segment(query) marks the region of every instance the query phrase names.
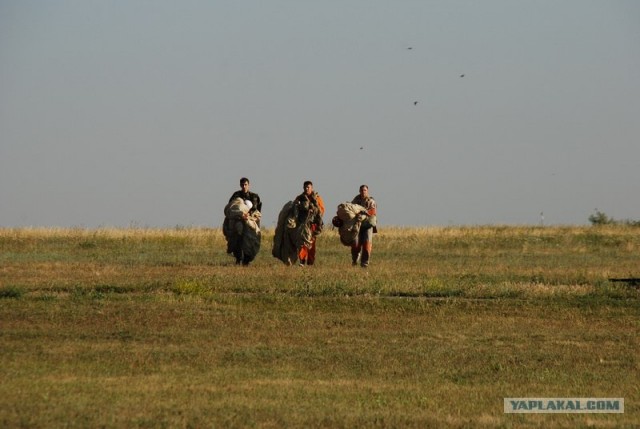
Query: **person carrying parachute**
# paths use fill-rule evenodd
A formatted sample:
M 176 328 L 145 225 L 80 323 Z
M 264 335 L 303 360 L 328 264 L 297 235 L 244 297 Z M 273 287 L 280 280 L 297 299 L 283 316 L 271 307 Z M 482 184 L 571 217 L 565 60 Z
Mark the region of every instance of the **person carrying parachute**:
M 232 254 L 235 258 L 238 265 L 248 266 L 250 262 L 254 260 L 260 249 L 261 235 L 260 226 L 262 203 L 258 194 L 249 191 L 250 185 L 249 179 L 244 177 L 240 179 L 241 189 L 233 193 L 224 209 L 225 218 L 223 224 L 223 233 L 227 241 L 227 253 Z
M 359 261 L 362 268 L 367 268 L 369 264 L 372 251 L 372 244 L 373 234 L 377 232 L 377 206 L 375 200 L 368 194 L 368 185 L 361 185 L 359 189 L 359 194 L 353 198 L 351 203 L 346 202 L 338 205 L 336 216 L 332 220 L 332 224 L 339 229 L 340 240 L 342 244 L 351 247 L 352 265 L 357 266 Z
M 323 230 L 323 221 L 322 217 L 325 211 L 323 199 L 314 189 L 312 181 L 305 181 L 303 187 L 303 193 L 284 205 L 279 215 L 273 243 L 272 255 L 290 266 L 297 261 L 300 266 L 315 264 L 316 256 L 316 238 Z

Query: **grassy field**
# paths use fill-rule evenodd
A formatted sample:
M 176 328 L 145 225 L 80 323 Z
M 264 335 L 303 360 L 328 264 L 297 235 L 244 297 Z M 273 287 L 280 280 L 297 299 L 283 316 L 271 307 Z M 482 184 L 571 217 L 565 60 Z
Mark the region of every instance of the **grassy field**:
M 608 278 L 640 276 L 640 228 L 610 227 L 479 227 L 385 228 L 376 236 L 370 269 L 352 268 L 348 249 L 340 244 L 335 231 L 325 231 L 319 241 L 316 267 L 287 267 L 270 256 L 273 231 L 265 231 L 262 252 L 249 268 L 235 266 L 218 229 L 0 229 L 0 427 L 138 428 L 281 428 L 288 427 L 367 428 L 536 428 L 636 428 L 640 426 L 640 291 L 630 285 L 609 282 Z M 503 414 L 504 397 L 624 397 L 625 414 Z

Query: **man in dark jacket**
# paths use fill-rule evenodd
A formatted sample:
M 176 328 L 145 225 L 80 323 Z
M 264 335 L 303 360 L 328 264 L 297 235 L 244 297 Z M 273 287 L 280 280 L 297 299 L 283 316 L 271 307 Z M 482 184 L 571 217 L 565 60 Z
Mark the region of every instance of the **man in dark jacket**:
M 255 258 L 255 255 L 246 254 L 243 250 L 243 245 L 244 233 L 239 234 L 234 228 L 231 228 L 231 220 L 226 216 L 223 225 L 223 232 L 227 240 L 227 253 L 233 253 L 236 259 L 236 264 L 242 264 L 246 266 Z M 241 189 L 233 193 L 229 200 L 229 203 L 238 198 L 242 199 L 249 208 L 249 212 L 242 215 L 243 220 L 245 221 L 256 212 L 261 213 L 262 203 L 258 194 L 250 191 L 250 182 L 248 178 L 244 177 L 240 179 L 240 185 Z M 259 216 L 256 220 L 259 226 Z
M 257 210 L 261 212 L 262 202 L 261 204 L 260 198 L 257 193 L 250 192 L 250 182 L 248 178 L 244 177 L 240 179 L 240 185 L 241 189 L 233 193 L 229 200 L 229 202 L 236 198 L 240 198 L 246 201 L 251 201 L 252 207 L 249 213 L 252 213 Z

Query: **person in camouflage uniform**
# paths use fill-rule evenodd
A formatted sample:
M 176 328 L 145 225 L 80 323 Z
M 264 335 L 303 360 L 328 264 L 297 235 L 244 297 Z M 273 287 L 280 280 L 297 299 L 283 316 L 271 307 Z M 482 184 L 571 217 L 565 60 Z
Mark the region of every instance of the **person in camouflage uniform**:
M 360 259 L 360 265 L 364 268 L 368 267 L 372 250 L 372 244 L 373 234 L 377 232 L 377 206 L 375 201 L 369 194 L 369 190 L 367 185 L 361 185 L 359 189 L 359 194 L 353 198 L 352 203 L 360 205 L 366 209 L 362 215 L 366 215 L 366 219 L 362 223 L 357 238 L 351 247 L 352 263 L 354 266 L 358 264 L 358 259 Z
M 325 211 L 324 203 L 322 197 L 314 190 L 312 181 L 305 181 L 303 185 L 303 193 L 296 197 L 292 204 L 298 225 L 307 225 L 310 230 L 310 236 L 306 238 L 304 245 L 300 245 L 298 249 L 298 259 L 301 266 L 314 264 L 316 255 L 316 236 L 321 233 L 323 226 L 323 221 L 322 217 Z

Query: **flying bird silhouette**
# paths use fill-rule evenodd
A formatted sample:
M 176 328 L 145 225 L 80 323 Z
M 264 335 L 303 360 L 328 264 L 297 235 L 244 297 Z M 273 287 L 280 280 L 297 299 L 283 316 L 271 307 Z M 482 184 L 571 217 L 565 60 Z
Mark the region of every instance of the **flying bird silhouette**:
M 414 101 L 413 105 L 414 103 L 414 106 L 418 104 L 418 101 Z
M 465 74 L 461 74 L 460 77 L 461 78 L 465 77 Z

